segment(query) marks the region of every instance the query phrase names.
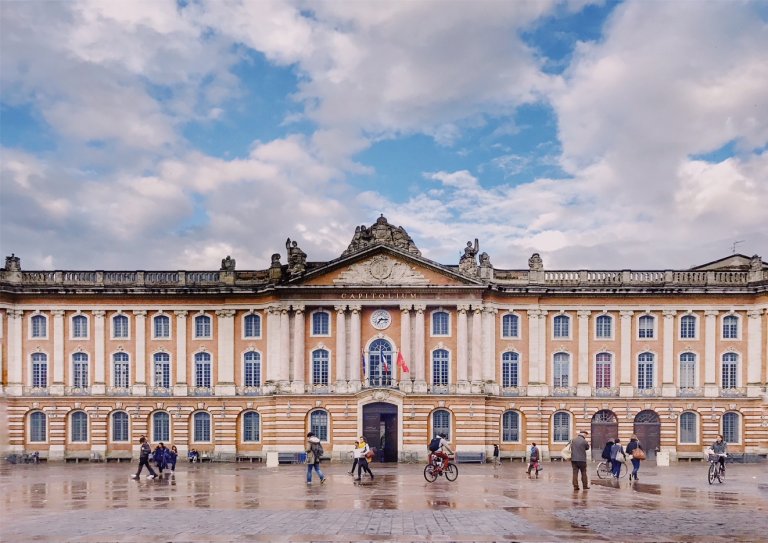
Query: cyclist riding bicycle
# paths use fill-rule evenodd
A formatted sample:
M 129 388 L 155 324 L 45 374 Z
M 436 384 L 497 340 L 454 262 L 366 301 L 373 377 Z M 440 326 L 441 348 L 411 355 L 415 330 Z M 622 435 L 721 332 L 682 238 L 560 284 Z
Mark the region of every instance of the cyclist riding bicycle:
M 448 454 L 452 455 L 454 454 L 447 441 L 447 434 L 441 433 L 433 438 L 429 445 L 429 449 L 434 459 L 439 459 L 441 463 L 446 463 L 449 459 Z M 448 453 L 443 452 L 445 449 Z
M 721 471 L 725 472 L 725 459 L 727 455 L 727 443 L 723 441 L 723 436 L 718 434 L 716 441 L 712 444 L 711 448 L 714 454 L 718 455 L 718 462 L 719 462 Z

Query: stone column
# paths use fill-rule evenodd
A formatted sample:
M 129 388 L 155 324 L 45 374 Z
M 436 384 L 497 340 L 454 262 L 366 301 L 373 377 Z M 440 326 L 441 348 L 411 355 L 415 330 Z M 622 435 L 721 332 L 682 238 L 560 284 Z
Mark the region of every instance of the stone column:
M 538 382 L 542 384 L 542 395 L 548 396 L 550 384 L 547 380 L 547 368 L 550 363 L 549 353 L 547 351 L 547 322 L 548 310 L 541 310 L 539 313 L 539 331 L 538 335 L 539 345 L 539 362 L 538 367 L 539 373 Z
M 23 388 L 22 362 L 23 358 L 23 347 L 22 328 L 23 310 L 9 309 L 6 313 L 8 321 L 8 365 L 7 376 L 8 382 L 6 390 L 9 395 L 18 396 L 22 394 Z
M 49 391 L 53 395 L 63 395 L 65 383 L 64 380 L 64 367 L 65 363 L 64 356 L 64 316 L 66 311 L 57 309 L 50 312 L 53 317 L 53 326 L 52 331 L 53 337 L 52 376 L 52 384 Z
M 271 386 L 277 386 L 279 379 L 279 353 L 280 331 L 280 307 L 276 305 L 272 305 L 267 308 L 266 330 L 267 348 L 267 354 L 265 368 L 265 382 Z
M 176 319 L 175 326 L 176 348 L 175 370 L 174 374 L 176 380 L 173 394 L 176 396 L 186 396 L 188 392 L 187 369 L 188 365 L 187 354 L 187 319 L 188 311 L 184 310 L 178 310 L 174 312 Z
M 470 393 L 468 358 L 468 330 L 467 313 L 470 308 L 467 304 L 457 305 L 457 393 Z
M 293 362 L 292 366 L 293 374 L 291 378 L 291 389 L 293 393 L 302 394 L 305 390 L 305 305 L 293 305 L 294 314 L 293 331 Z
M 634 389 L 631 381 L 632 347 L 632 319 L 635 311 L 627 310 L 622 310 L 620 314 L 621 340 L 620 347 L 620 371 L 616 381 L 620 383 L 620 396 L 625 397 L 632 397 L 634 394 Z
M 498 395 L 499 392 L 498 381 L 496 377 L 495 344 L 496 335 L 495 316 L 497 312 L 496 308 L 486 306 L 483 311 L 482 324 L 482 375 L 484 383 L 484 393 Z
M 471 385 L 471 392 L 476 393 L 482 392 L 482 305 L 472 305 L 472 329 L 470 340 L 470 359 L 471 369 L 470 373 Z
M 336 305 L 334 308 L 336 312 L 336 331 L 335 364 L 335 372 L 336 380 L 335 391 L 338 393 L 343 393 L 347 391 L 346 354 L 347 347 L 346 328 L 346 305 Z
M 410 368 L 413 373 L 414 380 L 413 389 L 414 392 L 427 392 L 427 386 L 425 376 L 425 315 L 426 305 L 422 304 L 415 304 L 414 308 L 416 312 L 415 321 L 415 349 L 413 366 Z
M 716 348 L 717 320 L 718 310 L 705 310 L 704 355 L 704 395 L 707 397 L 719 397 L 719 392 L 716 377 Z
M 221 309 L 216 311 L 217 319 L 217 336 L 218 340 L 217 369 L 217 376 L 215 390 L 215 395 L 220 396 L 235 396 L 234 369 L 234 320 L 235 310 L 227 309 Z
M 577 396 L 584 397 L 588 397 L 592 395 L 591 387 L 589 383 L 590 364 L 589 341 L 589 327 L 591 311 L 587 310 L 577 310 L 578 333 L 577 376 Z
M 361 317 L 362 305 L 349 305 L 350 315 L 350 357 L 351 355 L 348 388 L 349 392 L 356 392 L 360 390 L 361 386 L 361 367 L 362 361 L 361 334 Z
M 539 394 L 539 366 L 541 362 L 541 357 L 539 351 L 539 318 L 540 310 L 536 309 L 527 309 L 528 323 L 528 343 L 529 347 L 528 360 L 528 373 L 527 394 L 533 396 L 538 396 Z
M 147 392 L 146 365 L 146 316 L 147 312 L 144 310 L 135 310 L 133 312 L 135 323 L 135 360 L 134 369 L 135 373 L 132 391 L 134 395 L 146 396 Z
M 282 391 L 290 391 L 289 373 L 290 355 L 290 317 L 289 312 L 290 308 L 287 304 L 280 307 L 280 336 L 278 378 L 279 382 L 279 386 Z
M 675 324 L 676 310 L 662 310 L 664 320 L 663 329 L 663 339 L 661 369 L 662 395 L 666 397 L 675 397 L 677 393 L 674 381 L 674 369 L 675 365 L 674 354 Z
M 761 309 L 749 309 L 747 312 L 747 332 L 748 336 L 747 353 L 747 392 L 749 397 L 756 397 L 760 395 L 761 375 L 762 346 Z
M 91 394 L 105 394 L 106 390 L 105 375 L 105 316 L 106 312 L 103 310 L 93 310 L 92 314 L 94 318 L 94 379 Z

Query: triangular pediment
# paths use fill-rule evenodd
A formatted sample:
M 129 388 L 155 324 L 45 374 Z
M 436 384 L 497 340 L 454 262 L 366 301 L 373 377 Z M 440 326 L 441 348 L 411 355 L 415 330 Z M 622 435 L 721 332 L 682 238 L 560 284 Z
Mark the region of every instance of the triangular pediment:
M 742 254 L 735 254 L 704 264 L 691 268 L 692 270 L 701 271 L 712 271 L 716 270 L 725 271 L 744 271 L 749 270 L 753 262 L 754 257 L 751 258 Z M 765 264 L 761 263 L 760 268 L 765 267 Z

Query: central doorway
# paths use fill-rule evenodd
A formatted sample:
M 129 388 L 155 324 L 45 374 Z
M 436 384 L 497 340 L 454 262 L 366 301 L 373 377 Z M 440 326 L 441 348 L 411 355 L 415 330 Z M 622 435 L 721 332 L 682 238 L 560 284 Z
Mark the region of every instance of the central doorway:
M 398 409 L 396 405 L 384 402 L 369 403 L 363 406 L 363 435 L 370 446 L 376 448 L 378 454 L 376 460 L 380 462 L 398 462 Z
M 608 441 L 614 441 L 618 436 L 618 420 L 615 414 L 609 410 L 599 410 L 593 417 L 591 423 L 591 432 L 592 438 L 591 447 L 592 459 L 599 462 L 604 447 Z

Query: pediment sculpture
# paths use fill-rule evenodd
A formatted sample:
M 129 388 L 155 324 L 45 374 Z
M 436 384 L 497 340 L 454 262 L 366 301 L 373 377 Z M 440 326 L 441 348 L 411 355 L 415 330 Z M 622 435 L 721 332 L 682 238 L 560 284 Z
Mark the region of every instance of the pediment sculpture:
M 371 259 L 353 265 L 341 273 L 334 283 L 341 285 L 347 284 L 362 285 L 423 285 L 428 284 L 428 279 L 416 269 L 405 263 L 395 260 L 383 255 L 379 255 Z
M 369 227 L 363 225 L 356 227 L 354 236 L 348 247 L 342 254 L 343 257 L 360 251 L 374 245 L 385 245 L 397 248 L 404 251 L 417 256 L 421 256 L 421 253 L 414 243 L 412 239 L 402 226 L 396 226 L 389 224 L 385 217 L 381 215 L 374 224 Z

